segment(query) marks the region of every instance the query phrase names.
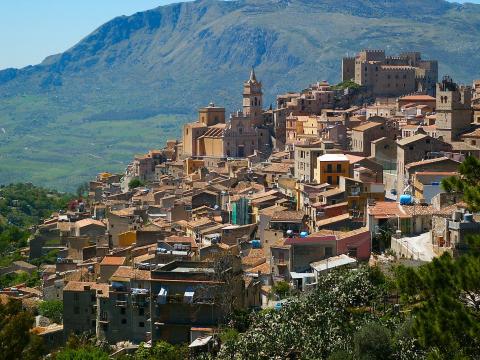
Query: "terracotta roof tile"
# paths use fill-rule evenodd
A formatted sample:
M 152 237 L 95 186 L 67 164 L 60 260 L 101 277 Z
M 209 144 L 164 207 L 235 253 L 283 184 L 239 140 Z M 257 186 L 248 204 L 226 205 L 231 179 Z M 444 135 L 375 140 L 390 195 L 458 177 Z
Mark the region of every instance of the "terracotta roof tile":
M 286 210 L 288 211 L 275 211 L 272 216 L 271 221 L 284 221 L 282 222 L 288 221 L 286 222 L 295 221 L 302 221 L 305 216 L 304 212 L 300 211 L 290 211 Z
M 416 162 L 410 163 L 404 166 L 408 169 L 417 166 L 431 164 L 446 161 L 452 161 L 456 162 L 455 160 L 445 157 L 440 157 L 438 158 L 428 159 Z
M 392 218 L 397 216 L 401 218 L 408 218 L 410 217 L 402 208 L 399 203 L 395 202 L 379 201 L 373 205 L 368 207 L 368 214 L 373 216 L 377 219 L 385 219 Z
M 75 222 L 74 226 L 78 228 L 79 228 L 91 225 L 95 225 L 105 227 L 107 226 L 102 222 L 101 221 L 89 218 L 86 219 L 83 219 L 76 222 Z
M 383 125 L 383 124 L 375 122 L 367 122 L 363 124 L 362 124 L 359 126 L 353 128 L 352 130 L 354 131 L 358 131 L 362 132 L 379 126 Z
M 245 270 L 246 272 L 255 273 L 260 272 L 260 274 L 270 274 L 272 273 L 270 264 L 269 262 L 265 262 L 261 264 L 251 268 L 249 268 L 246 270 Z
M 73 281 L 69 281 L 65 286 L 63 290 L 64 292 L 66 291 L 81 292 L 86 291 L 90 291 L 90 289 L 96 290 L 102 292 L 102 297 L 108 297 L 109 288 L 109 284 L 98 284 L 94 282 L 85 282 Z
M 101 262 L 100 265 L 106 265 L 119 266 L 124 265 L 126 257 L 109 256 L 105 256 Z

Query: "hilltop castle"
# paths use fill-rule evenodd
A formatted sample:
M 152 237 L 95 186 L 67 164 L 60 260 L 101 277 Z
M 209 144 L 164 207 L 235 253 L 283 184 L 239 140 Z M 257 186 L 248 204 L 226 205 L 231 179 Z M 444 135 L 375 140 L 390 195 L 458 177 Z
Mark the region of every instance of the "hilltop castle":
M 265 123 L 264 113 L 262 108 L 263 102 L 262 83 L 257 80 L 255 72 L 252 67 L 249 79 L 243 83 L 243 111 L 238 111 L 230 115 L 229 121 L 225 122 L 225 108 L 215 106 L 212 102 L 206 107 L 199 109 L 198 121 L 184 125 L 183 134 L 183 155 L 187 157 L 208 158 L 220 159 L 230 157 L 247 157 L 254 154 L 256 150 L 268 152 L 271 147 L 270 140 L 270 132 Z
M 435 60 L 422 60 L 420 52 L 409 52 L 403 53 L 396 57 L 386 56 L 384 50 L 364 50 L 358 53 L 356 57 L 349 57 L 343 58 L 342 65 L 342 81 L 352 80 L 356 83 L 366 88 L 374 96 L 398 96 L 418 92 L 424 93 L 435 97 L 436 85 L 438 78 L 438 62 Z

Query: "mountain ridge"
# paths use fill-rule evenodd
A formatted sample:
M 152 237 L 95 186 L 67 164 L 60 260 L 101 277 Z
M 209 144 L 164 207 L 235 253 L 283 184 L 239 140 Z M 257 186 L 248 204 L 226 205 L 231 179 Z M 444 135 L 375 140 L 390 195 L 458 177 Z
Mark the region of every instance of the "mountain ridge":
M 34 179 L 40 183 L 70 189 L 74 182 L 85 180 L 96 171 L 105 170 L 118 171 L 128 162 L 133 152 L 145 151 L 150 147 L 159 147 L 167 137 L 179 136 L 181 123 L 193 120 L 196 109 L 212 101 L 233 111 L 241 107 L 241 87 L 252 64 L 263 83 L 267 105 L 274 102 L 276 94 L 301 89 L 318 80 L 340 81 L 340 57 L 367 48 L 381 48 L 391 55 L 403 51 L 422 51 L 423 57 L 440 60 L 440 74 L 450 74 L 459 82 L 469 82 L 480 75 L 480 43 L 480 5 L 450 3 L 445 1 L 427 0 L 420 2 L 409 0 L 356 0 L 345 2 L 329 0 L 245 0 L 233 1 L 202 0 L 162 6 L 128 16 L 117 17 L 99 27 L 65 52 L 47 57 L 40 64 L 19 69 L 0 70 L 0 128 L 5 128 L 6 134 L 0 133 L 0 182 Z M 142 142 L 129 137 L 133 127 L 158 127 L 158 132 L 146 135 Z M 85 146 L 85 137 L 96 145 Z

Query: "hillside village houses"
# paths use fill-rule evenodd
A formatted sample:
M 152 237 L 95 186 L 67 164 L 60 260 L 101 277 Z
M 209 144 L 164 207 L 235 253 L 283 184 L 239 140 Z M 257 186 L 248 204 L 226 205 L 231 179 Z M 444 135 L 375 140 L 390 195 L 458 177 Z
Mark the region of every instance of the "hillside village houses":
M 22 286 L 1 292 L 22 299 L 64 299 L 64 323 L 54 331 L 60 344 L 70 334 L 88 331 L 113 344 L 126 341 L 136 344 L 162 339 L 174 343 L 206 344 L 215 337 L 229 310 L 272 307 L 276 300 L 271 288 L 281 280 L 300 291 L 308 291 L 323 272 L 337 265 L 336 258 L 349 265 L 374 259 L 371 251 L 381 251 L 375 237 L 389 229 L 393 230 L 392 248 L 397 254 L 415 261 L 426 261 L 445 252 L 458 253 L 468 234 L 480 230 L 479 214 L 469 214 L 455 194 L 445 194 L 440 185 L 443 178 L 457 174 L 460 162 L 468 155 L 480 155 L 480 86 L 477 80 L 472 86 L 456 84 L 449 76 L 438 81 L 437 61 L 425 61 L 415 52 L 388 58 L 383 51 L 365 50 L 354 58 L 343 59 L 342 79 L 349 83 L 344 88 L 319 81 L 303 91 L 278 95 L 275 109 L 265 110 L 261 83 L 253 69 L 243 85 L 243 109 L 226 117 L 224 108 L 212 103 L 199 109 L 197 121 L 184 125 L 181 139 L 168 141 L 164 148 L 136 156 L 123 174 L 102 173 L 90 182 L 89 196 L 64 214 L 55 214 L 38 227 L 30 243 L 29 257 L 34 260 L 53 249 L 59 250 L 56 265 L 42 266 L 42 285 L 38 290 Z M 413 240 L 417 235 L 429 241 L 420 245 Z M 14 263 L 5 273 L 26 265 Z M 140 180 L 135 187 L 130 186 L 132 178 Z

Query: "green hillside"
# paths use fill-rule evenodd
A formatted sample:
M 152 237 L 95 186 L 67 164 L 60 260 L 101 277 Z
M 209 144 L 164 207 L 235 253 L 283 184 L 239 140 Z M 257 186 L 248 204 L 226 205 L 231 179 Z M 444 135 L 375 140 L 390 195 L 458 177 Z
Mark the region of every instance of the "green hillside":
M 248 76 L 249 67 L 254 65 L 263 84 L 268 103 L 273 102 L 276 94 L 289 90 L 298 90 L 317 80 L 339 81 L 340 58 L 364 48 L 385 48 L 389 54 L 409 50 L 423 51 L 424 57 L 440 60 L 440 74 L 449 73 L 458 81 L 467 82 L 480 76 L 480 6 L 469 4 L 459 5 L 440 0 L 355 0 L 344 2 L 329 0 L 250 0 L 228 1 L 205 0 L 159 7 L 153 10 L 116 18 L 102 26 L 63 54 L 53 55 L 37 66 L 0 71 L 0 183 L 25 180 L 69 190 L 101 170 L 121 171 L 135 153 L 162 146 L 166 139 L 179 136 L 181 124 L 192 120 L 196 109 L 212 101 L 234 111 L 241 106 L 242 81 Z

